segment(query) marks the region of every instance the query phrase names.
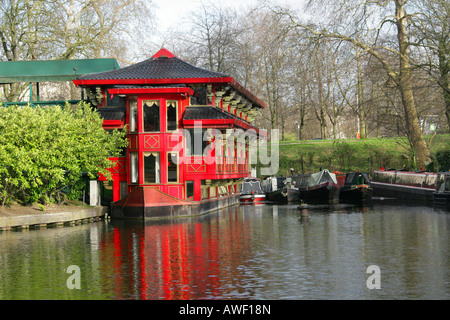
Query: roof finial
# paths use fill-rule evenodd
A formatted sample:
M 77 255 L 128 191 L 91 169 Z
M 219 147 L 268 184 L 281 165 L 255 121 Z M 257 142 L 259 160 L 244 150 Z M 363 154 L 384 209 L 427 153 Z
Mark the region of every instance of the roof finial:
M 163 57 L 170 58 L 177 57 L 174 54 L 165 48 L 161 48 L 154 56 L 153 54 L 153 58 L 158 58 Z

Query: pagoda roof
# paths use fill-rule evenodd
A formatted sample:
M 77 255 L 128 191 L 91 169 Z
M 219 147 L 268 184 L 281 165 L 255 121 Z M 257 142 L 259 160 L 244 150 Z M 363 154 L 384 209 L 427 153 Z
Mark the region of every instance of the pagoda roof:
M 229 75 L 196 67 L 180 59 L 165 49 L 161 49 L 157 54 L 150 58 L 141 62 L 119 69 L 93 74 L 84 75 L 78 78 L 78 80 L 107 80 L 150 79 L 176 79 L 180 78 L 185 79 L 211 78 L 213 79 L 218 78 L 218 79 L 230 77 Z
M 182 120 L 197 120 L 206 119 L 221 120 L 236 119 L 236 117 L 217 108 L 210 106 L 205 106 L 197 107 L 191 106 L 186 109 Z
M 229 85 L 233 87 L 262 108 L 266 105 L 232 77 L 224 73 L 216 72 L 194 66 L 182 60 L 166 49 L 162 48 L 152 57 L 139 63 L 115 70 L 85 75 L 79 77 L 73 81 L 76 86 L 106 86 L 129 85 L 140 86 L 184 84 L 218 84 Z

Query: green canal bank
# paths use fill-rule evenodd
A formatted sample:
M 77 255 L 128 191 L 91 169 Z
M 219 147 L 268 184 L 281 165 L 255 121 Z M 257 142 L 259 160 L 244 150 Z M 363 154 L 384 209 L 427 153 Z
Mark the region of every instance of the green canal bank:
M 276 149 L 279 155 L 279 169 L 276 175 L 287 175 L 292 167 L 296 174 L 317 172 L 322 168 L 331 171 L 349 172 L 356 171 L 372 173 L 382 167 L 399 169 L 420 170 L 414 166 L 414 155 L 406 138 L 402 137 L 385 137 L 382 138 L 325 140 L 280 141 Z M 450 134 L 438 134 L 431 137 L 427 136 L 426 139 L 430 149 L 432 161 L 428 167 L 423 169 L 436 172 L 450 170 Z
M 45 208 L 45 211 L 39 210 L 39 207 L 27 207 L 14 205 L 10 207 L 0 208 L 0 231 L 26 229 L 43 228 L 64 225 L 73 225 L 101 220 L 105 218 L 109 210 L 107 207 L 97 206 L 89 206 L 63 205 L 59 206 L 55 205 Z

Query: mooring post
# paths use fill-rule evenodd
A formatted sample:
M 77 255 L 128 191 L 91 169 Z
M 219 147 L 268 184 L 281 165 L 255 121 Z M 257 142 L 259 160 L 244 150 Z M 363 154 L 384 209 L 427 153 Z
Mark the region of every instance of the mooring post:
M 99 206 L 100 204 L 100 194 L 99 182 L 96 180 L 91 180 L 90 183 L 90 191 L 89 189 L 90 195 L 90 205 L 93 206 Z
M 309 206 L 305 203 L 303 203 L 303 200 L 302 202 L 299 206 L 298 208 L 301 212 L 301 215 L 304 216 L 308 216 L 309 214 Z

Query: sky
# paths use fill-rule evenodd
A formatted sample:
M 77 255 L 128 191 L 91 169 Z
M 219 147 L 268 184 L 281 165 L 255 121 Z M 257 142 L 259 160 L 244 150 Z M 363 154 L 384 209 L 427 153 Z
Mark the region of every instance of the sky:
M 163 32 L 169 28 L 177 20 L 187 16 L 193 9 L 201 7 L 201 0 L 154 0 L 156 7 L 154 11 L 158 22 L 158 28 L 160 32 Z M 221 6 L 237 8 L 242 7 L 248 7 L 257 4 L 259 0 L 203 0 L 206 6 L 210 2 Z M 272 0 L 271 3 L 287 4 L 293 8 L 301 6 L 306 0 Z
M 175 23 L 174 20 L 177 20 L 188 15 L 190 11 L 194 10 L 201 6 L 201 0 L 153 0 L 156 4 L 155 12 L 157 17 L 158 21 L 159 28 L 163 31 L 170 27 L 171 23 Z M 208 0 L 211 2 L 220 5 L 234 6 L 238 6 L 241 4 L 253 4 L 257 2 L 257 0 L 223 0 L 219 1 L 215 0 Z M 207 5 L 207 0 L 203 2 Z

